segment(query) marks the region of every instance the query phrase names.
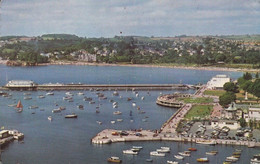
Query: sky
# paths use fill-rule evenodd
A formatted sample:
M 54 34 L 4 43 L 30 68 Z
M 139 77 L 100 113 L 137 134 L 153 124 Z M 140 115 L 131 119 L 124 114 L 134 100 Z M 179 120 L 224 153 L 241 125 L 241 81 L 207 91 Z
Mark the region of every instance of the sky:
M 60 33 L 73 34 L 84 37 L 113 37 L 117 35 L 160 36 L 193 35 L 229 35 L 252 34 L 260 34 L 260 0 L 2 0 L 0 7 L 0 36 L 16 35 L 39 36 L 43 34 L 56 33 Z

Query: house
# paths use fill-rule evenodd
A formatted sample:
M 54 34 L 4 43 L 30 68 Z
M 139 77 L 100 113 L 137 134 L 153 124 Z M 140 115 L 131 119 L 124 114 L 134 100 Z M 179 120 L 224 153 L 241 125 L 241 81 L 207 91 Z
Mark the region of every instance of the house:
M 212 128 L 217 127 L 221 128 L 225 127 L 229 127 L 228 128 L 236 130 L 236 129 L 240 128 L 240 125 L 237 121 L 233 120 L 212 120 L 211 122 L 211 126 Z
M 260 107 L 249 107 L 248 111 L 248 115 L 249 119 L 254 120 L 255 120 L 259 121 L 260 119 Z
M 230 77 L 229 77 L 226 75 L 217 75 L 211 79 L 207 84 L 207 88 L 210 89 L 223 89 L 224 84 L 231 81 Z

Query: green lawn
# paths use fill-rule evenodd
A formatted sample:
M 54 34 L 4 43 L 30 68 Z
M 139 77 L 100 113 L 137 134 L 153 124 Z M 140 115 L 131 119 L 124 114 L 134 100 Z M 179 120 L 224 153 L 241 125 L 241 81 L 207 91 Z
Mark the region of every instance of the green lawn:
M 213 109 L 213 106 L 211 105 L 194 105 L 190 110 L 185 116 L 186 119 L 191 119 L 195 117 L 205 118 L 206 116 L 210 116 L 211 113 Z
M 195 98 L 189 97 L 191 98 L 178 98 L 178 100 L 183 101 L 185 103 L 213 103 L 213 99 L 212 98 L 208 98 L 204 97 Z
M 226 91 L 224 90 L 206 90 L 204 93 L 204 95 L 219 96 L 223 95 Z
M 14 51 L 16 50 L 12 49 L 5 48 L 4 50 L 3 48 L 3 53 L 9 53 L 16 52 Z

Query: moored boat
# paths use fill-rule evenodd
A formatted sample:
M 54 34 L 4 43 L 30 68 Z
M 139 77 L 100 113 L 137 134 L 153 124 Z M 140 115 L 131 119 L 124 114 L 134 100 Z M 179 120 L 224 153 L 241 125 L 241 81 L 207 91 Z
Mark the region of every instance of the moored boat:
M 180 155 L 175 155 L 173 156 L 177 159 L 184 159 L 184 157 Z
M 189 151 L 197 151 L 197 149 L 195 148 L 188 148 Z
M 113 156 L 107 159 L 108 162 L 121 163 L 123 161 L 118 157 Z
M 207 155 L 216 155 L 218 153 L 214 151 L 210 151 L 212 152 L 206 152 Z
M 198 157 L 197 162 L 209 162 L 209 159 L 205 157 L 206 158 L 199 158 Z
M 146 159 L 146 162 L 153 162 L 153 159 Z
M 226 161 L 233 162 L 239 161 L 238 160 L 238 158 L 231 156 L 230 157 L 226 157 Z
M 142 149 L 144 147 L 140 146 L 133 146 L 132 148 L 138 149 Z
M 121 115 L 123 113 L 119 111 L 116 111 L 112 113 L 115 115 Z
M 124 155 L 125 154 L 136 155 L 138 154 L 138 151 L 128 150 L 123 150 Z
M 250 164 L 260 164 L 260 154 L 256 154 L 258 155 L 254 155 L 252 159 L 251 157 Z
M 182 155 L 183 156 L 190 156 L 191 155 L 190 152 L 179 152 L 178 154 Z
M 50 116 L 48 116 L 48 120 L 51 121 L 52 121 L 52 117 Z
M 47 92 L 46 95 L 54 95 L 54 93 L 52 92 Z
M 60 113 L 61 111 L 59 108 L 58 109 L 54 109 L 53 108 L 52 113 Z
M 73 113 L 71 114 L 69 114 L 65 115 L 65 118 L 77 118 L 77 115 Z
M 171 161 L 167 160 L 167 164 L 177 164 L 179 163 L 175 161 Z
M 165 153 L 160 153 L 156 151 L 154 151 L 150 152 L 150 155 L 153 156 L 157 156 L 164 157 L 165 155 Z
M 164 153 L 169 153 L 171 151 L 168 149 L 156 149 L 157 152 Z

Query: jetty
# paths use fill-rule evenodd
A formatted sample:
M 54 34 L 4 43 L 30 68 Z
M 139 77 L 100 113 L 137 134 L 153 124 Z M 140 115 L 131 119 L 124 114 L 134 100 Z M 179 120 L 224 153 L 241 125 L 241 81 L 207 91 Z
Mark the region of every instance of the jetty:
M 72 83 L 68 84 L 55 83 L 55 84 L 51 83 L 45 84 L 38 84 L 30 80 L 11 80 L 13 81 L 9 81 L 6 85 L 1 87 L 0 89 L 2 90 L 6 89 L 13 90 L 30 90 L 34 91 L 41 90 L 89 90 L 93 89 L 98 90 L 165 90 L 182 89 L 186 89 L 184 90 L 191 89 L 197 89 L 201 87 L 196 85 L 180 84 L 82 84 L 80 83 L 76 84 Z

